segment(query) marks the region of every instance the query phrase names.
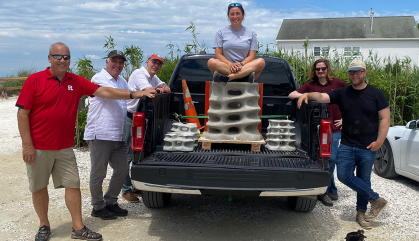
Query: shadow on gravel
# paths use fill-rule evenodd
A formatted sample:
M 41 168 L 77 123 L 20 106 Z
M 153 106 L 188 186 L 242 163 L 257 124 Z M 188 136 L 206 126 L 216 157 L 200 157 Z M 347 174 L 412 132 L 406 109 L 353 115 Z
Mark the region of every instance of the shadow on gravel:
M 396 177 L 391 180 L 395 180 L 394 181 L 404 185 L 409 188 L 418 192 L 419 192 L 419 182 L 416 181 L 403 176 L 400 176 L 400 175 Z
M 152 216 L 151 220 L 151 224 L 148 232 L 150 236 L 158 237 L 162 240 L 326 240 L 326 236 L 332 234 L 337 227 L 331 216 L 319 211 L 318 206 L 310 213 L 301 213 L 290 210 L 287 205 L 287 198 L 259 197 L 233 197 L 233 201 L 228 201 L 228 197 L 224 196 L 205 196 L 183 195 L 173 195 L 171 205 L 163 209 L 148 209 Z M 328 220 L 325 220 L 325 216 L 329 216 Z
M 391 178 L 386 179 L 388 178 L 379 177 L 374 169 L 373 168 L 373 173 L 377 175 L 377 178 L 382 178 L 388 180 L 392 180 L 405 186 L 409 188 L 418 192 L 419 192 L 419 182 L 416 181 L 406 177 L 399 175 L 397 177 Z

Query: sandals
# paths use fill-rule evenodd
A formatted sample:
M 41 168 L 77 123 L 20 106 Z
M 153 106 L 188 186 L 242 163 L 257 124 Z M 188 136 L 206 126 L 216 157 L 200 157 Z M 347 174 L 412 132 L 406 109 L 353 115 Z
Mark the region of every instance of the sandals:
M 49 226 L 43 225 L 43 226 L 39 228 L 38 232 L 35 237 L 35 241 L 48 241 L 51 235 L 51 231 Z
M 72 228 L 71 238 L 74 239 L 79 239 L 91 241 L 102 240 L 102 235 L 98 233 L 92 231 L 85 226 L 80 230 L 74 230 L 74 228 Z

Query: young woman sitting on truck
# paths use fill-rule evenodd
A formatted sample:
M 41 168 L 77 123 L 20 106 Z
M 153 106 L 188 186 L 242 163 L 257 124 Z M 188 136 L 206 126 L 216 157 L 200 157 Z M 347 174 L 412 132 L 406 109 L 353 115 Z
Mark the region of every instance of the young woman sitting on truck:
M 265 66 L 265 61 L 261 58 L 255 59 L 256 53 L 258 50 L 257 41 L 255 32 L 243 26 L 242 24 L 245 14 L 243 7 L 240 3 L 233 3 L 228 5 L 228 12 L 227 14 L 231 25 L 221 29 L 217 32 L 214 43 L 215 57 L 208 60 L 208 66 L 213 75 L 215 82 L 225 82 L 244 78 L 244 81 L 252 83 L 258 78 Z

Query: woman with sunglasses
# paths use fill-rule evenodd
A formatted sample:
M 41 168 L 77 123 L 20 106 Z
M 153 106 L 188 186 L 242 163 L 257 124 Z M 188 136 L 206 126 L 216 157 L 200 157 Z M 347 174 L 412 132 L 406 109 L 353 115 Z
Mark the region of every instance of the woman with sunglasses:
M 214 82 L 225 82 L 234 80 L 239 81 L 243 81 L 253 83 L 260 75 L 265 65 L 265 61 L 261 58 L 255 59 L 256 53 L 258 49 L 257 41 L 255 32 L 243 26 L 242 24 L 245 14 L 243 7 L 240 3 L 233 3 L 228 6 L 227 15 L 231 24 L 231 25 L 221 29 L 217 32 L 214 43 L 215 55 L 216 58 L 209 59 L 208 64 L 209 69 L 214 75 Z
M 325 59 L 317 59 L 310 68 L 309 78 L 313 80 L 305 84 L 296 90 L 289 94 L 289 98 L 292 99 L 299 98 L 303 94 L 307 92 L 317 92 L 326 93 L 332 90 L 347 86 L 347 85 L 343 80 L 333 77 L 329 61 Z M 342 119 L 339 107 L 335 104 L 327 104 L 329 115 L 332 120 L 332 130 L 333 134 L 332 151 L 330 160 L 329 171 L 332 175 L 331 186 L 329 186 L 325 194 L 318 196 L 318 198 L 325 206 L 333 206 L 332 200 L 338 200 L 338 192 L 335 184 L 333 175 L 335 167 L 335 162 L 340 139 L 341 135 Z

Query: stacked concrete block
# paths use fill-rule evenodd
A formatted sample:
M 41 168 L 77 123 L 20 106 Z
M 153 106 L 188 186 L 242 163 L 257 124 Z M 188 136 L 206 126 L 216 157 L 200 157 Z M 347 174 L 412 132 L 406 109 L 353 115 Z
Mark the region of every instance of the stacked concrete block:
M 196 124 L 190 123 L 185 124 L 183 123 L 173 123 L 172 125 L 171 132 L 167 133 L 164 138 L 165 144 L 163 148 L 164 151 L 193 151 L 195 141 L 198 139 L 197 126 Z
M 194 123 L 182 123 L 178 122 L 172 124 L 171 132 L 185 132 L 194 133 L 194 139 L 198 140 L 198 129 L 196 124 Z
M 208 121 L 206 125 L 208 130 L 206 134 L 205 138 L 211 140 L 226 140 L 249 141 L 261 141 L 261 136 L 258 129 L 258 125 L 261 123 L 259 116 L 260 108 L 258 104 L 259 97 L 258 89 L 259 87 L 257 83 L 250 83 L 230 82 L 226 85 L 220 82 L 212 82 L 211 91 L 209 100 Z
M 267 129 L 268 130 L 266 143 L 266 148 L 271 150 L 293 151 L 296 149 L 294 145 L 295 139 L 294 122 L 290 120 L 275 120 L 271 119 L 273 120 L 269 120 L 269 125 Z

